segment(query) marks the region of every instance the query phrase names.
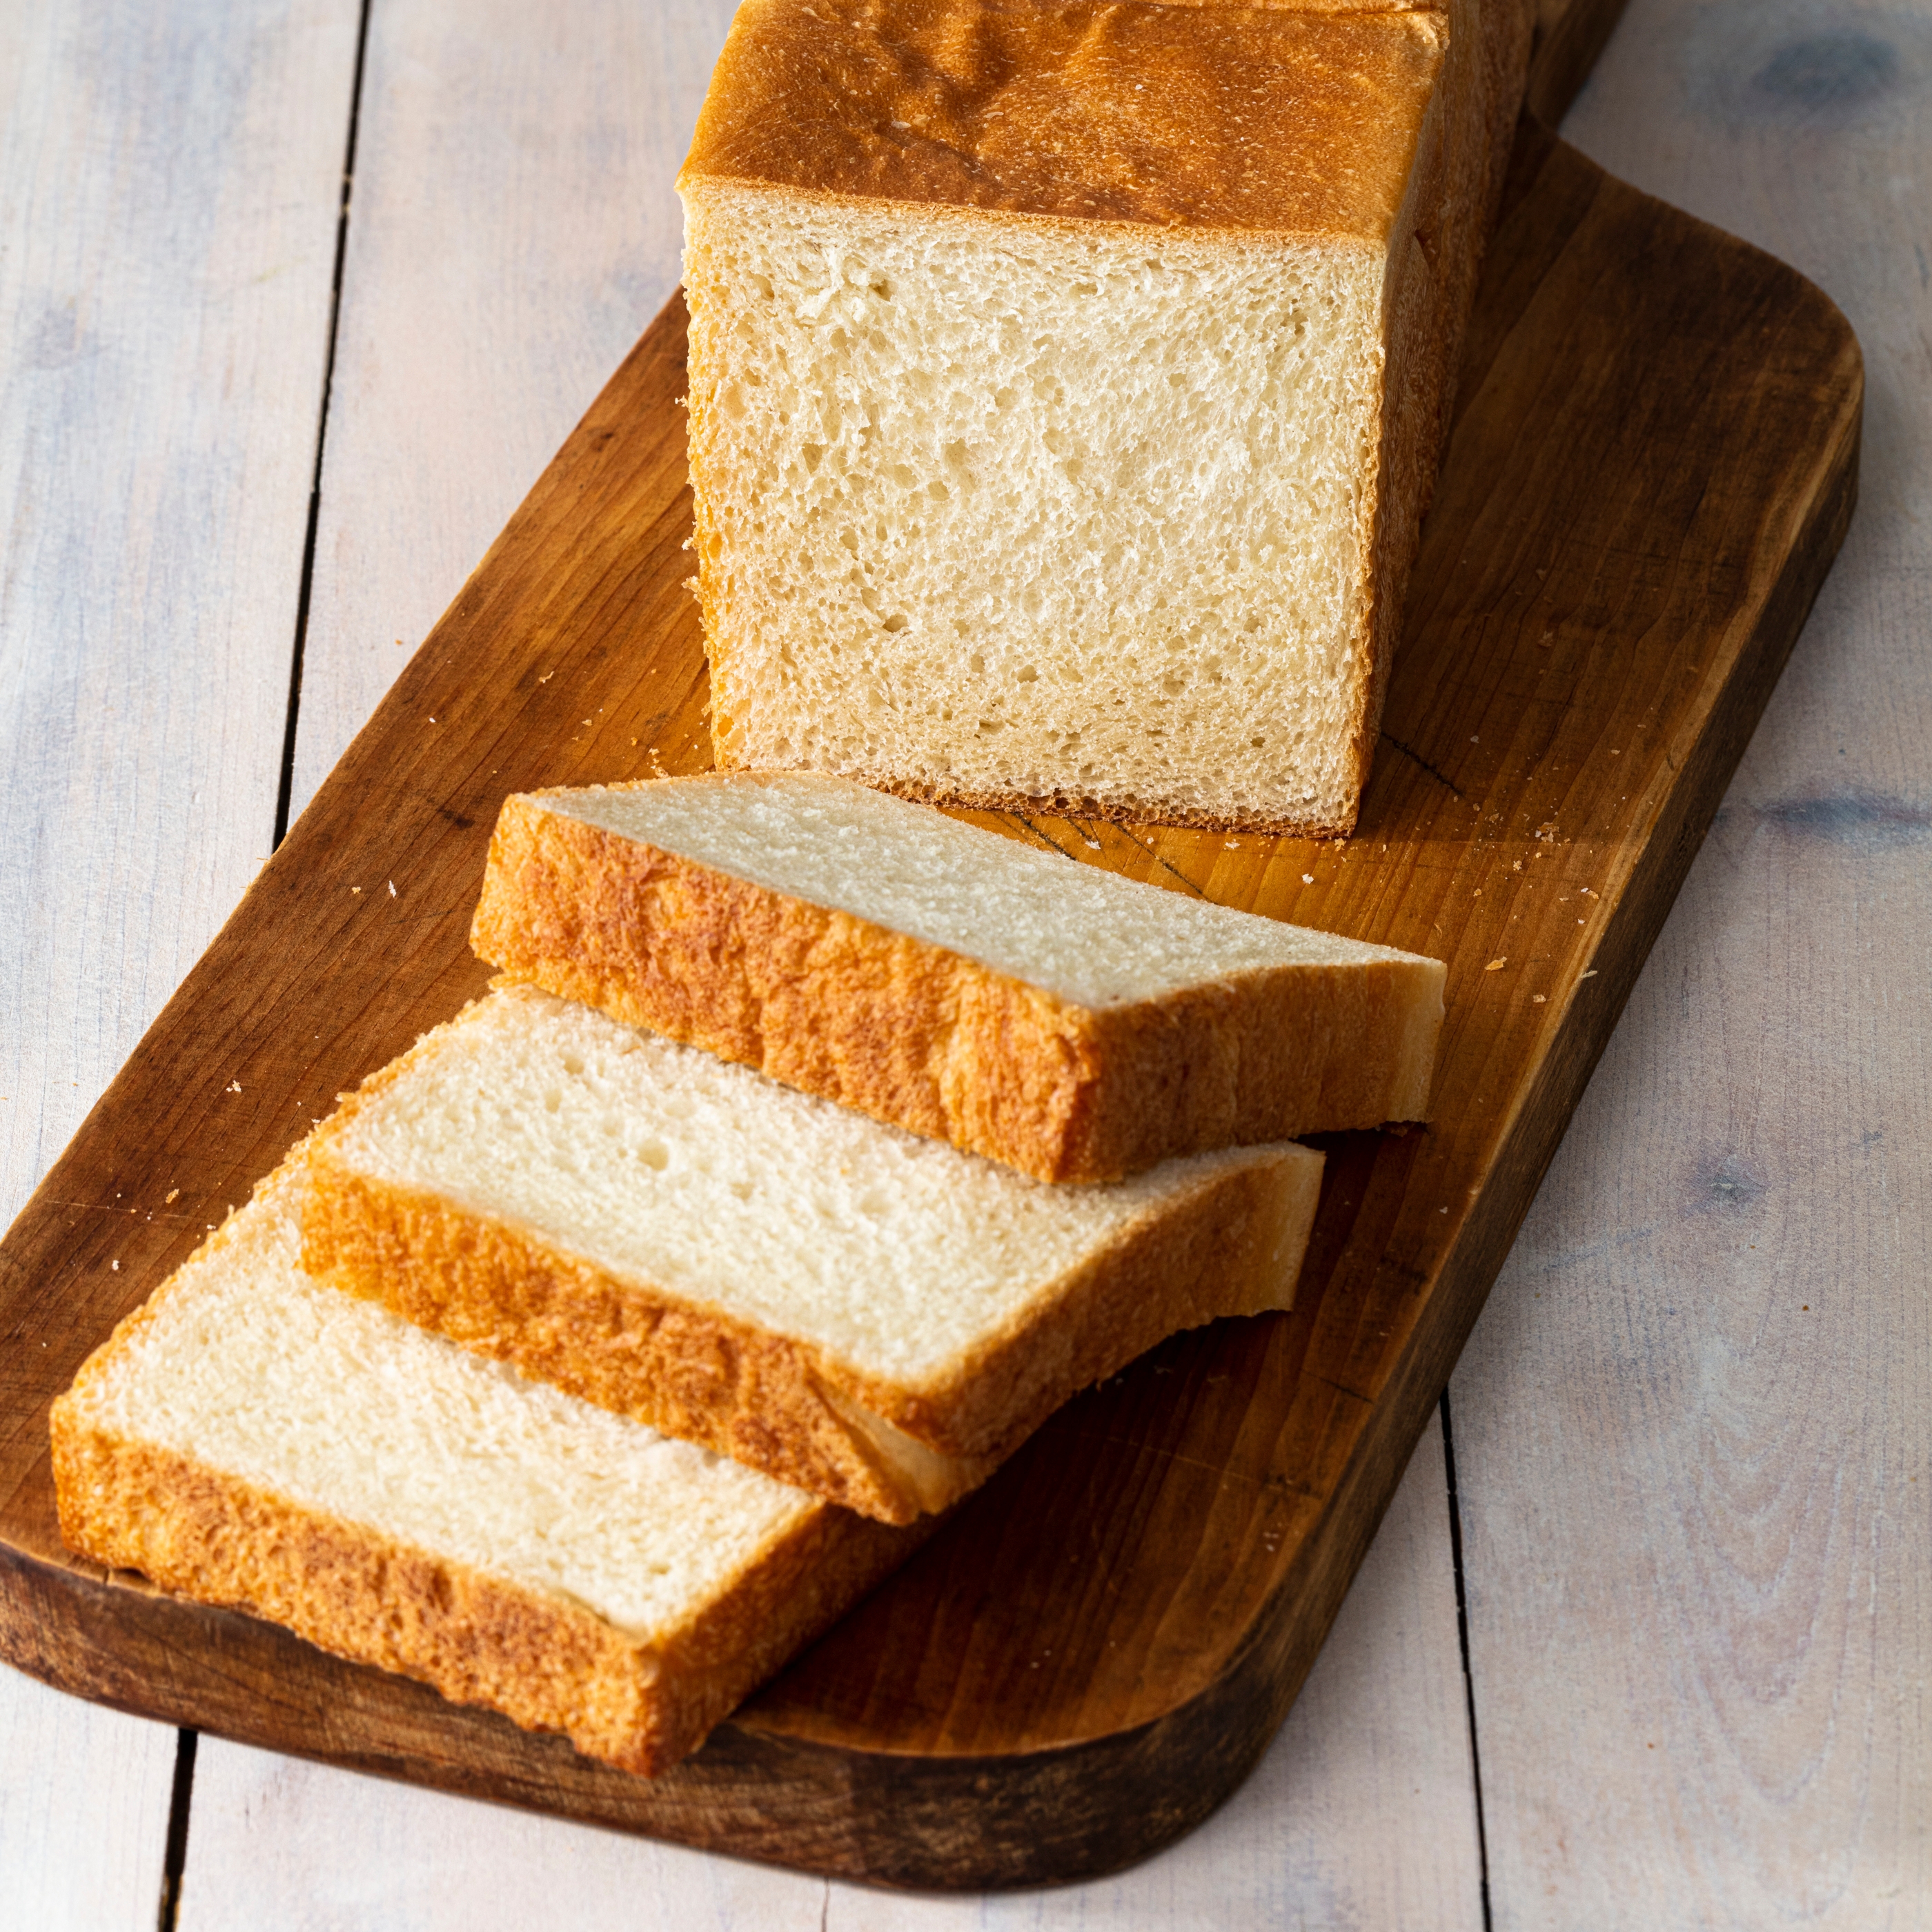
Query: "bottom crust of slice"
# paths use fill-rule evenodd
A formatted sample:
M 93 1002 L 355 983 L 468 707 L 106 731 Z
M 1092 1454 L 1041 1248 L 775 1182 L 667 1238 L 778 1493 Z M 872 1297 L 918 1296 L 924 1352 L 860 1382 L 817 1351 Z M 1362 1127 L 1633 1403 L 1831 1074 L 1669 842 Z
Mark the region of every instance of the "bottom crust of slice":
M 1175 806 L 1170 802 L 1130 797 L 1109 800 L 1065 790 L 1039 796 L 1001 790 L 944 786 L 871 772 L 842 771 L 834 773 L 903 798 L 944 808 L 1056 817 L 1232 834 L 1328 841 L 1346 839 L 1353 832 L 1358 816 L 1360 791 L 1366 785 L 1367 760 L 1361 758 L 1360 776 L 1352 800 L 1311 815 L 1258 812 L 1214 812 Z M 721 732 L 713 728 L 718 770 L 791 769 L 743 763 L 726 754 Z
M 299 1504 L 153 1443 L 123 1438 L 80 1419 L 64 1396 L 52 1414 L 53 1462 L 62 1532 L 70 1548 L 112 1569 L 137 1570 L 163 1587 L 202 1603 L 246 1610 L 284 1626 L 328 1652 L 423 1681 L 453 1701 L 491 1707 L 526 1730 L 561 1731 L 585 1754 L 641 1776 L 662 1773 L 691 1750 L 746 1694 L 832 1622 L 923 1540 L 921 1530 L 894 1531 L 825 1506 L 764 1550 L 725 1593 L 697 1611 L 669 1640 L 646 1643 L 585 1608 Z

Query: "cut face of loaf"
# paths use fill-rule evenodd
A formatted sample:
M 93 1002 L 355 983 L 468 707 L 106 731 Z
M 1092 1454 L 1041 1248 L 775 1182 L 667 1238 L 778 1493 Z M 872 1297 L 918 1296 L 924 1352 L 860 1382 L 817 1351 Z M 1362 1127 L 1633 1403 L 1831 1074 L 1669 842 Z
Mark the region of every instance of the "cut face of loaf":
M 751 1066 L 777 1079 L 1053 1181 L 1112 1180 L 1182 1154 L 1424 1118 L 1444 1004 L 1440 962 L 1244 914 L 1085 867 L 848 782 L 802 773 L 719 775 L 512 796 L 499 820 L 472 938 L 478 952 L 511 976 Z
M 531 1375 L 884 1520 L 904 1522 L 970 1490 L 1058 1405 L 1180 1328 L 1289 1305 L 1318 1193 L 1321 1156 L 1294 1145 L 1193 1157 L 1108 1188 L 1056 1189 L 766 1080 L 754 1072 L 524 986 L 490 994 L 372 1079 L 312 1137 L 302 1254 L 310 1273 Z
M 963 0 L 746 0 L 716 70 L 683 174 L 692 470 L 717 754 L 723 766 L 820 769 L 938 800 L 1297 832 L 1346 832 L 1355 820 L 1420 517 L 1438 460 L 1445 398 L 1507 128 L 1474 2 L 1448 13 Z M 1486 9 L 1520 42 L 1521 8 L 1502 0 Z
M 297 1165 L 286 1166 L 91 1358 L 51 1414 L 54 1467 L 62 1534 L 76 1551 L 202 1601 L 249 1609 L 337 1654 L 422 1679 L 454 1700 L 491 1706 L 525 1727 L 562 1730 L 586 1754 L 646 1775 L 675 1762 L 751 1690 L 880 1577 L 915 1543 L 729 1462 L 520 1378 L 306 1277 L 298 1267 Z

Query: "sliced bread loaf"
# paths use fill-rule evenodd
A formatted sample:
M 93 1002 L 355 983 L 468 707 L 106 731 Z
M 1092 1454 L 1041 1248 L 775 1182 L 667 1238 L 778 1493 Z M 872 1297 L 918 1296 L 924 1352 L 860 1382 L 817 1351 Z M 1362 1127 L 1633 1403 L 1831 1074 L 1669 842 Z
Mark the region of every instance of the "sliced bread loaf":
M 54 1468 L 62 1534 L 76 1551 L 205 1602 L 249 1609 L 339 1655 L 418 1678 L 454 1700 L 491 1706 L 526 1727 L 559 1730 L 588 1754 L 646 1775 L 667 1768 L 789 1654 L 826 1626 L 914 1545 L 916 1532 L 888 1531 L 728 1461 L 523 1378 L 306 1277 L 298 1268 L 298 1162 L 290 1162 L 94 1354 L 51 1413 Z
M 960 1496 L 1066 1398 L 1184 1326 L 1289 1305 L 1318 1191 L 1321 1156 L 1293 1144 L 1194 1156 L 1108 1187 L 1056 1188 L 766 1080 L 750 1070 L 523 986 L 490 994 L 365 1084 L 312 1138 L 303 1265 L 320 1278 L 580 1396 L 885 1520 L 903 1522 Z
M 695 542 L 720 764 L 830 770 L 938 800 L 1303 832 L 1346 832 L 1357 816 L 1422 512 L 1436 472 L 1458 344 L 1520 93 L 1528 11 L 1519 0 L 1460 0 L 1454 9 L 1118 4 L 1114 0 L 745 0 L 718 64 L 683 172 Z
M 1114 1179 L 1180 1154 L 1423 1118 L 1426 1108 L 1446 974 L 1441 962 L 1239 912 L 1083 866 L 852 783 L 808 774 L 729 774 L 511 796 L 500 817 L 472 938 L 478 952 L 511 976 L 756 1067 L 775 1078 L 1054 1181 Z

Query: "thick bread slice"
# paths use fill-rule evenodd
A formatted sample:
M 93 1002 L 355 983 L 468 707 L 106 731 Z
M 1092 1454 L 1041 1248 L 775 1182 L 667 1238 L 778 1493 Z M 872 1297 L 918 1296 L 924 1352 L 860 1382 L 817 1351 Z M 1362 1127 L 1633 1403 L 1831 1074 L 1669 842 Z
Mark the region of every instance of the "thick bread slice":
M 1115 1179 L 1178 1154 L 1425 1117 L 1446 976 L 1441 962 L 1230 910 L 1077 865 L 854 784 L 810 774 L 729 774 L 511 796 L 500 816 L 472 938 L 477 952 L 510 976 L 752 1066 L 775 1078 L 1056 1182 Z
M 535 1376 L 884 1520 L 905 1522 L 968 1491 L 1060 1403 L 1182 1327 L 1289 1305 L 1318 1190 L 1321 1156 L 1293 1144 L 1192 1157 L 1110 1187 L 1056 1188 L 768 1081 L 753 1072 L 523 986 L 490 994 L 364 1084 L 312 1138 L 302 1255 L 310 1272 Z
M 204 1602 L 248 1608 L 337 1654 L 422 1679 L 454 1700 L 490 1706 L 526 1728 L 560 1730 L 587 1754 L 644 1775 L 668 1768 L 790 1654 L 832 1622 L 918 1541 L 513 1374 L 304 1277 L 297 1265 L 298 1162 L 292 1160 L 91 1358 L 51 1414 L 54 1470 L 62 1534 L 76 1551 Z
M 695 543 L 720 764 L 832 771 L 939 801 L 1322 835 L 1351 829 L 1372 753 L 1420 522 L 1436 475 L 1459 345 L 1522 87 L 1528 15 L 1520 0 L 1461 0 L 1449 10 L 998 0 L 746 0 L 719 61 L 683 173 Z

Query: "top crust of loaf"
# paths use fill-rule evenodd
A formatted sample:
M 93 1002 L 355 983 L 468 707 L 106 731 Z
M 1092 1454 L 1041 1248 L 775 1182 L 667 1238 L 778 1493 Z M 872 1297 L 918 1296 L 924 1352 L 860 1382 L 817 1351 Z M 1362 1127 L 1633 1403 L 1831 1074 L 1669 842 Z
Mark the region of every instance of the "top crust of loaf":
M 687 193 L 710 182 L 760 186 L 829 200 L 883 200 L 1022 216 L 1388 243 L 1400 215 L 1420 130 L 1449 39 L 1446 15 L 1433 10 L 1362 10 L 1003 0 L 744 0 L 715 70 L 679 187 Z

